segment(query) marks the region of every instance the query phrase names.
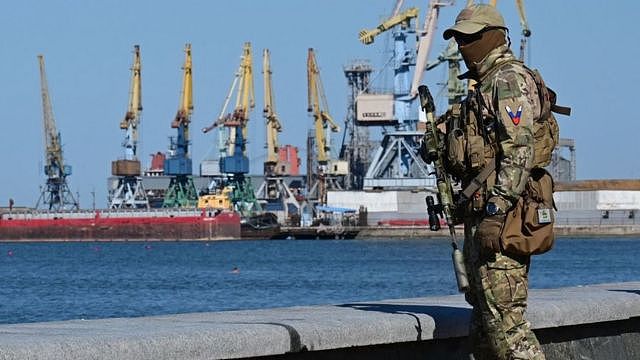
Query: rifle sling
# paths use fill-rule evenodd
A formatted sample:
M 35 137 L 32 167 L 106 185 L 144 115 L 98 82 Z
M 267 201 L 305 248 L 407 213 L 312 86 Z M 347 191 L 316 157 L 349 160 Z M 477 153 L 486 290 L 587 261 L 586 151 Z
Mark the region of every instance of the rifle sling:
M 496 168 L 496 162 L 494 158 L 493 160 L 489 162 L 477 176 L 472 179 L 470 183 L 461 193 L 462 197 L 460 199 L 464 201 L 471 198 L 474 193 L 483 186 L 486 180 Z

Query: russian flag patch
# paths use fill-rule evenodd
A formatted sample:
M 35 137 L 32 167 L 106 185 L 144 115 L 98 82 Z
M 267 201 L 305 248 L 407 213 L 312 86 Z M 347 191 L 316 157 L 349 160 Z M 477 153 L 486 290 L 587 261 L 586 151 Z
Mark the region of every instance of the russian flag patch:
M 513 123 L 513 124 L 517 126 L 520 122 L 522 110 L 522 106 L 520 105 L 518 108 L 516 113 L 514 114 L 512 110 L 509 106 L 505 106 L 507 112 L 511 119 Z

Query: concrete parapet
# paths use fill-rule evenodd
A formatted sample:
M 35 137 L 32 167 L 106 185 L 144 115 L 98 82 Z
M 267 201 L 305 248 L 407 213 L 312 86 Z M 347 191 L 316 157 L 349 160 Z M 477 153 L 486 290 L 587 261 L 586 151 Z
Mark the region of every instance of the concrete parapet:
M 640 225 L 609 225 L 587 224 L 585 225 L 555 225 L 554 230 L 556 236 L 587 236 L 591 237 L 596 236 L 636 236 L 640 235 Z
M 0 359 L 216 359 L 262 357 L 269 359 L 467 359 L 469 350 L 466 340 L 470 309 L 461 295 L 391 300 L 324 306 L 316 306 L 131 318 L 123 318 L 0 325 Z M 640 282 L 631 282 L 568 288 L 531 290 L 528 317 L 543 344 L 548 359 L 640 359 Z

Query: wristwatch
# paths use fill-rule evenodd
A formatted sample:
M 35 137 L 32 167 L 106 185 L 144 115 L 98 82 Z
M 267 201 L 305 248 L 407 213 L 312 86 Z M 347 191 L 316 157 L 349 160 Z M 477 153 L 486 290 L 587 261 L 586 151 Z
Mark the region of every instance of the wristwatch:
M 503 212 L 502 211 L 498 205 L 493 202 L 488 202 L 485 209 L 487 216 L 493 216 Z

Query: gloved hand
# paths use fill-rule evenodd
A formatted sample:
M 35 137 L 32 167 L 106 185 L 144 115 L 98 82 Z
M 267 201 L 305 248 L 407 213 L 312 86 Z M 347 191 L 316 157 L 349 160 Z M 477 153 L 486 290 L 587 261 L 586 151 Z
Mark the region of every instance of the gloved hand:
M 483 219 L 477 227 L 475 234 L 475 241 L 478 241 L 482 249 L 488 253 L 497 253 L 501 251 L 500 239 L 500 235 L 506 218 L 506 214 L 497 214 L 492 216 L 488 216 Z

